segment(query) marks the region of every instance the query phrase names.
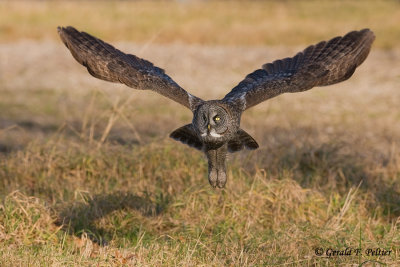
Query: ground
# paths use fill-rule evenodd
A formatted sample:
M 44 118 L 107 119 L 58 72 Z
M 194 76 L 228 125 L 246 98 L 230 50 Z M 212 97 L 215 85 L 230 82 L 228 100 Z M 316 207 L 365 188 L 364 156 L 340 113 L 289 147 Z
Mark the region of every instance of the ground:
M 336 1 L 319 3 L 289 2 L 237 2 L 228 8 L 221 2 L 206 4 L 119 2 L 94 4 L 90 2 L 1 2 L 0 10 L 0 266 L 72 266 L 76 265 L 121 266 L 197 265 L 202 266 L 308 266 L 400 264 L 400 57 L 398 15 L 398 3 L 389 1 L 344 2 Z M 349 81 L 300 93 L 282 95 L 246 111 L 242 118 L 242 127 L 258 141 L 260 147 L 257 151 L 231 154 L 228 163 L 228 181 L 225 190 L 213 189 L 207 182 L 207 160 L 201 153 L 167 138 L 170 132 L 191 121 L 191 111 L 150 91 L 140 91 L 94 79 L 75 61 L 57 37 L 55 26 L 69 24 L 93 33 L 113 43 L 120 49 L 147 59 L 162 67 L 179 84 L 190 92 L 204 99 L 221 98 L 246 75 L 265 63 L 295 54 L 307 45 L 345 33 L 350 30 L 370 27 L 378 36 L 371 53 Z

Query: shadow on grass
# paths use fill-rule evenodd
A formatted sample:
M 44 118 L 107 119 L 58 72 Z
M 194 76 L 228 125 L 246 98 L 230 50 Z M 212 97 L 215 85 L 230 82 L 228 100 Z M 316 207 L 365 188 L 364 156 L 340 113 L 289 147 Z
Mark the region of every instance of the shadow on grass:
M 382 155 L 375 158 L 369 154 L 374 150 L 366 148 L 361 149 L 345 148 L 343 144 L 326 144 L 302 153 L 297 164 L 296 169 L 299 173 L 294 177 L 301 185 L 306 187 L 317 186 L 320 188 L 326 187 L 335 188 L 340 192 L 345 193 L 352 187 L 356 186 L 361 183 L 360 189 L 366 193 L 372 193 L 374 200 L 369 201 L 371 210 L 375 210 L 377 204 L 383 209 L 382 213 L 394 219 L 400 217 L 400 187 L 396 181 L 399 181 L 400 173 L 382 173 L 380 169 L 387 167 L 388 156 Z M 379 156 L 379 152 L 376 151 L 372 153 Z
M 100 140 L 104 133 L 105 125 L 97 125 L 91 129 L 82 130 L 82 121 L 78 120 L 70 121 L 63 125 L 50 122 L 38 122 L 34 120 L 15 120 L 0 118 L 0 134 L 2 129 L 12 126 L 16 126 L 7 132 L 8 138 L 4 140 L 0 139 L 0 154 L 9 154 L 15 151 L 23 150 L 31 141 L 45 140 L 52 137 L 56 134 L 75 140 L 81 140 L 85 141 L 91 134 L 94 140 Z M 107 137 L 107 141 L 114 144 L 123 145 L 139 145 L 139 140 L 135 137 L 130 128 L 116 125 L 111 129 Z
M 56 223 L 58 226 L 62 226 L 67 233 L 80 237 L 85 232 L 92 241 L 97 243 L 100 245 L 107 245 L 108 241 L 112 239 L 112 233 L 100 227 L 96 226 L 95 222 L 100 219 L 115 211 L 122 210 L 133 210 L 138 211 L 142 216 L 151 217 L 161 214 L 168 204 L 169 200 L 161 195 L 157 197 L 156 201 L 152 201 L 148 196 L 143 197 L 127 192 L 115 192 L 115 193 L 103 195 L 96 195 L 84 203 L 75 203 L 62 208 L 58 213 L 58 219 Z
M 393 155 L 388 154 L 389 149 L 384 149 L 385 143 L 380 144 L 384 147 L 376 147 L 376 143 L 371 143 L 361 140 L 353 141 L 345 136 L 337 138 L 333 136 L 328 139 L 321 139 L 320 134 L 317 129 L 307 128 L 287 129 L 276 128 L 269 131 L 273 138 L 265 137 L 263 147 L 247 160 L 248 169 L 264 169 L 274 177 L 287 177 L 288 172 L 303 188 L 317 188 L 321 191 L 328 194 L 333 190 L 345 194 L 353 187 L 361 184 L 360 190 L 371 195 L 371 199 L 368 200 L 371 210 L 375 210 L 376 206 L 381 206 L 383 214 L 394 219 L 400 216 L 400 186 L 398 182 L 400 178 L 399 166 L 391 165 Z

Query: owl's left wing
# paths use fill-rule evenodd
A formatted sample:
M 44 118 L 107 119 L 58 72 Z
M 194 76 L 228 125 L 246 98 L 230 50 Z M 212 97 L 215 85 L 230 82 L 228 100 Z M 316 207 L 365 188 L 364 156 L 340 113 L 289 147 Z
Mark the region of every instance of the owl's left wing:
M 288 92 L 299 92 L 308 90 L 316 86 L 324 86 L 334 84 L 345 80 L 351 77 L 355 70 L 366 58 L 370 51 L 371 45 L 375 38 L 373 32 L 368 29 L 350 32 L 342 37 L 338 37 L 310 46 L 292 58 L 287 58 L 263 65 L 262 69 L 259 69 L 250 74 L 227 94 L 222 100 L 236 106 L 243 111 L 261 102 L 281 94 Z
M 86 67 L 91 75 L 97 78 L 108 81 L 122 83 L 130 87 L 143 90 L 150 89 L 183 105 L 194 111 L 196 107 L 202 100 L 190 94 L 182 88 L 167 75 L 164 70 L 155 66 L 150 62 L 131 54 L 126 54 L 107 43 L 85 32 L 81 32 L 70 26 L 66 27 L 58 27 L 58 32 L 62 40 L 73 56 L 79 63 Z

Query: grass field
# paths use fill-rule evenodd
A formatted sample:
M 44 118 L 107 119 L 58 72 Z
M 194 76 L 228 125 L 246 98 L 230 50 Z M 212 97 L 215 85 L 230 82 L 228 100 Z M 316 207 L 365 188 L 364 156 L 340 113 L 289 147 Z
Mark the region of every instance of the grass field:
M 400 266 L 400 50 L 399 1 L 304 1 L 180 3 L 174 2 L 18 2 L 0 2 L 0 266 L 330 266 Z M 224 190 L 213 189 L 208 184 L 206 159 L 202 154 L 168 138 L 169 132 L 191 121 L 191 113 L 183 107 L 151 92 L 139 91 L 95 79 L 76 63 L 56 35 L 56 26 L 70 24 L 113 42 L 120 49 L 150 60 L 161 67 L 183 87 L 203 99 L 221 98 L 248 73 L 274 59 L 291 56 L 306 45 L 367 26 L 376 32 L 377 38 L 370 56 L 349 81 L 326 88 L 317 88 L 303 93 L 282 95 L 249 110 L 242 116 L 242 127 L 261 144 L 257 151 L 231 154 L 228 163 L 228 183 Z M 328 249 L 341 250 L 353 248 L 352 256 L 327 255 Z M 390 255 L 367 255 L 368 249 L 391 250 Z M 362 252 L 358 257 L 353 251 L 360 247 Z M 322 248 L 323 256 L 315 255 L 318 248 Z
M 60 25 L 75 25 L 108 40 L 167 43 L 180 42 L 192 44 L 233 45 L 301 45 L 352 30 L 368 27 L 373 28 L 379 38 L 375 41 L 377 47 L 388 48 L 396 47 L 400 42 L 400 31 L 398 25 L 400 10 L 398 1 L 383 1 L 375 0 L 353 1 L 302 1 L 244 1 L 187 1 L 172 1 L 97 1 L 97 5 L 90 1 L 5 1 L 0 4 L 0 40 L 11 41 L 18 39 L 57 39 L 53 29 Z

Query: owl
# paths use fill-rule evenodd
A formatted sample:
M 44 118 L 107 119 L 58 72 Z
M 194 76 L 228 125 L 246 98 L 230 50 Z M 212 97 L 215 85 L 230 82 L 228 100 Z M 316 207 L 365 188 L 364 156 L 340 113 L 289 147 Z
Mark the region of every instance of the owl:
M 208 180 L 212 187 L 224 188 L 227 180 L 226 167 L 227 153 L 237 152 L 245 148 L 252 150 L 259 148 L 258 142 L 239 126 L 242 113 L 246 110 L 264 101 L 284 93 L 302 92 L 318 86 L 325 86 L 341 82 L 351 77 L 357 67 L 366 59 L 375 38 L 373 32 L 368 29 L 350 32 L 342 37 L 336 37 L 328 41 L 323 41 L 309 47 L 293 56 L 268 63 L 251 73 L 220 100 L 205 101 L 187 92 L 168 76 L 163 69 L 155 66 L 150 62 L 131 54 L 127 54 L 115 48 L 111 45 L 85 32 L 81 32 L 72 27 L 58 27 L 58 32 L 63 42 L 77 61 L 85 67 L 92 76 L 106 81 L 122 83 L 134 89 L 147 90 L 152 90 L 183 105 L 192 111 L 193 115 L 192 122 L 177 129 L 170 134 L 171 138 L 204 152 L 208 160 Z

